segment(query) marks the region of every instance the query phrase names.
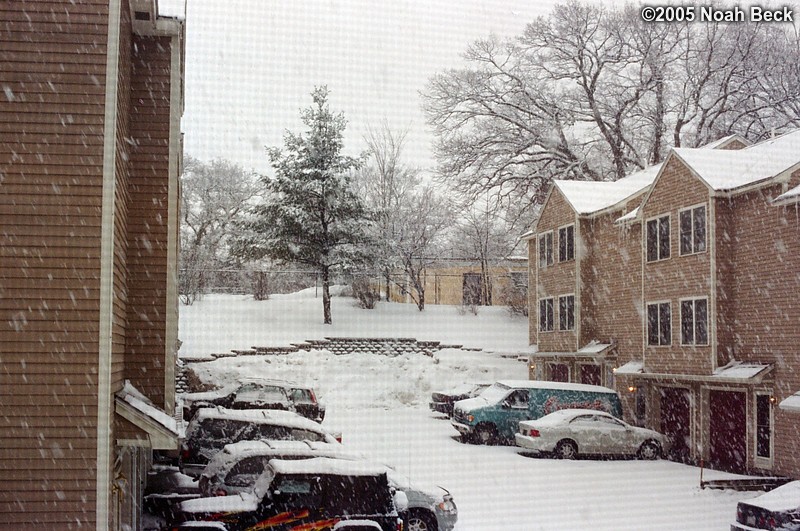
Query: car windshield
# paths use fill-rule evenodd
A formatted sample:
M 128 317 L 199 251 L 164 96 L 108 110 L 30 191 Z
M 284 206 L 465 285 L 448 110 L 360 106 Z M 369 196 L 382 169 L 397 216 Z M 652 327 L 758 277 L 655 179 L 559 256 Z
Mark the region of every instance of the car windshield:
M 308 389 L 298 388 L 293 388 L 291 391 L 291 395 L 292 401 L 296 404 L 311 404 L 315 403 L 312 392 Z
M 480 397 L 486 400 L 489 404 L 494 404 L 499 402 L 505 398 L 511 388 L 499 382 L 492 385 L 479 394 Z

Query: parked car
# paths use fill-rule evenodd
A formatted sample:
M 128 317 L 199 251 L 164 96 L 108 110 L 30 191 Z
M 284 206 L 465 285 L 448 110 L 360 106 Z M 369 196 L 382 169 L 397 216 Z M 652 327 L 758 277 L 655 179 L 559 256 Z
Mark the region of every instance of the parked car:
M 272 459 L 306 459 L 314 457 L 326 457 L 350 460 L 363 460 L 363 456 L 346 450 L 341 446 L 317 442 L 277 441 L 273 442 L 244 441 L 228 445 L 213 457 L 199 478 L 200 490 L 204 496 L 215 496 L 237 494 L 251 491 L 255 481 L 267 467 Z M 450 493 L 441 487 L 419 485 L 387 466 L 386 471 L 390 486 L 405 493 L 408 503 L 408 509 L 405 518 L 408 529 L 416 531 L 449 531 L 454 527 L 458 517 L 457 508 Z
M 293 411 L 317 422 L 322 422 L 325 415 L 325 406 L 320 403 L 313 388 L 309 386 L 281 380 L 265 379 L 252 379 L 241 380 L 236 384 L 224 386 L 217 390 L 182 394 L 184 420 L 189 421 L 199 409 L 218 406 L 234 409 L 272 409 Z
M 440 391 L 431 393 L 431 401 L 429 405 L 430 409 L 436 412 L 443 413 L 449 417 L 453 417 L 453 408 L 455 402 L 477 396 L 492 384 L 486 383 L 466 383 L 455 387 L 448 391 Z
M 669 438 L 655 431 L 630 425 L 605 412 L 586 409 L 568 409 L 556 411 L 537 420 L 519 422 L 519 431 L 515 437 L 516 444 L 526 450 L 544 454 L 552 454 L 563 459 L 574 459 L 579 455 L 614 456 L 635 455 L 643 459 L 658 459 L 669 449 Z
M 306 459 L 316 457 L 325 457 L 355 460 L 364 458 L 359 454 L 347 451 L 342 445 L 325 442 L 283 440 L 277 441 L 251 441 L 247 440 L 229 444 L 211 458 L 199 478 L 199 491 L 205 497 L 230 495 L 251 491 L 257 478 L 264 472 L 270 460 Z
M 236 531 L 248 529 L 268 529 L 275 531 L 294 529 L 331 529 L 341 522 L 353 521 L 351 526 L 341 525 L 337 529 L 353 529 L 374 527 L 370 522 L 377 524 L 382 531 L 397 531 L 402 529 L 402 522 L 398 515 L 398 509 L 405 510 L 405 496 L 390 489 L 385 468 L 359 461 L 324 458 L 314 458 L 302 460 L 272 460 L 265 471 L 256 482 L 253 491 L 236 495 L 190 500 L 179 504 L 174 528 L 181 531 L 192 529 L 217 529 L 209 526 L 223 523 L 226 531 Z
M 508 380 L 495 383 L 475 397 L 456 402 L 454 406 L 454 414 L 451 424 L 461 435 L 462 441 L 489 444 L 502 441 L 512 443 L 520 421 L 536 419 L 560 409 L 584 408 L 608 412 L 617 417 L 622 417 L 621 403 L 617 394 L 614 390 L 605 387 L 581 384 L 524 380 Z
M 338 440 L 319 424 L 295 413 L 288 411 L 262 409 L 236 410 L 218 407 L 200 409 L 187 425 L 185 438 L 182 443 L 179 465 L 182 473 L 195 477 L 199 476 L 205 468 L 211 458 L 227 444 L 247 440 L 289 440 L 319 442 L 326 442 L 330 444 L 339 444 Z
M 783 531 L 800 531 L 800 481 L 793 481 L 755 498 L 739 502 L 737 508 L 736 522 L 730 525 L 730 531 L 754 531 L 758 530 Z

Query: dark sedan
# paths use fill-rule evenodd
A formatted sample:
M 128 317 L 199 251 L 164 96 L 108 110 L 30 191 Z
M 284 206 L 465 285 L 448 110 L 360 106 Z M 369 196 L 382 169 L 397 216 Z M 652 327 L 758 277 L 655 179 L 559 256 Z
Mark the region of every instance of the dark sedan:
M 474 397 L 480 394 L 485 389 L 491 385 L 487 383 L 464 383 L 448 391 L 433 392 L 431 396 L 430 409 L 436 412 L 443 413 L 449 417 L 453 416 L 454 403 L 460 400 Z

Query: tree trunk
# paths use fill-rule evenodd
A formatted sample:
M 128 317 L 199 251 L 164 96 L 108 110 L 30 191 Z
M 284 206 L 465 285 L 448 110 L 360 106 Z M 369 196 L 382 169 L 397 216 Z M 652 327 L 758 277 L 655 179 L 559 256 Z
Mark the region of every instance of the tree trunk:
M 330 286 L 329 267 L 324 265 L 321 269 L 322 285 L 323 315 L 324 313 L 324 324 L 332 324 L 330 292 L 329 288 Z
M 385 286 L 385 296 L 386 302 L 390 302 L 391 292 L 391 287 L 390 289 L 391 283 L 390 272 L 388 269 L 384 272 L 386 285 Z

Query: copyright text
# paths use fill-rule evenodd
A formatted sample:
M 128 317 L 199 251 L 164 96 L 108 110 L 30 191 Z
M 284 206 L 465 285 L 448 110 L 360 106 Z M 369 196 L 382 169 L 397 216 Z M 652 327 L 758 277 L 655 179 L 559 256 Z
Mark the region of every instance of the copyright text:
M 640 11 L 641 18 L 646 22 L 775 22 L 794 23 L 794 17 L 793 8 L 786 6 L 775 9 L 752 6 L 741 8 L 737 6 L 722 8 L 711 6 L 690 6 L 670 5 L 668 6 L 643 6 Z

